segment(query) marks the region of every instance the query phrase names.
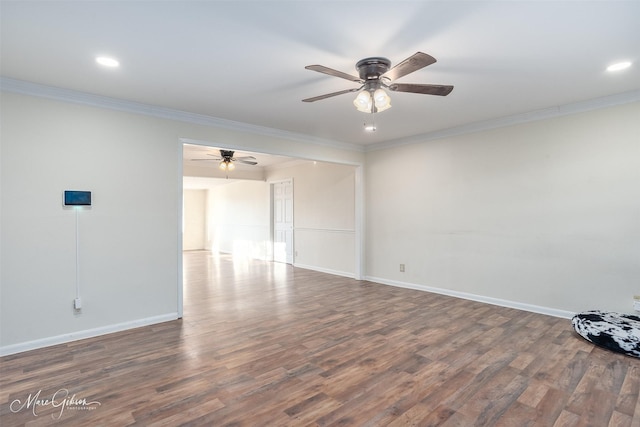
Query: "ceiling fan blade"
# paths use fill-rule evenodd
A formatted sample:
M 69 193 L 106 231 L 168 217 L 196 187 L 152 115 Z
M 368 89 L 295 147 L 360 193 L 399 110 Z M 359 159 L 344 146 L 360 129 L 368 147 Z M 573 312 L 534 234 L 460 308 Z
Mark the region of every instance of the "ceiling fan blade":
M 305 67 L 305 69 L 311 70 L 325 74 L 341 78 L 355 82 L 361 83 L 364 81 L 358 77 L 336 70 L 320 65 L 310 65 Z
M 241 163 L 251 165 L 256 165 L 259 164 L 255 161 L 253 161 L 243 160 L 239 158 L 235 158 L 231 160 Z
M 452 91 L 454 87 L 450 85 L 443 85 L 421 84 L 404 84 L 400 83 L 398 84 L 392 84 L 387 87 L 392 91 L 415 93 L 433 95 L 446 96 Z
M 256 158 L 253 156 L 243 156 L 241 157 L 236 157 L 233 159 L 237 160 L 241 160 L 239 161 L 246 160 L 250 160 L 248 161 L 254 160 L 255 162 Z
M 212 158 L 204 159 L 196 158 L 198 159 L 189 159 L 192 161 L 220 161 L 221 159 Z
M 361 87 L 357 88 L 349 89 L 331 93 L 314 97 L 301 100 L 304 102 L 312 102 L 328 98 L 347 93 L 360 91 L 363 87 L 362 85 Z
M 399 78 L 432 64 L 436 62 L 436 59 L 429 55 L 421 52 L 417 52 L 412 56 L 397 64 L 393 68 L 381 76 L 387 78 L 391 81 L 394 81 Z

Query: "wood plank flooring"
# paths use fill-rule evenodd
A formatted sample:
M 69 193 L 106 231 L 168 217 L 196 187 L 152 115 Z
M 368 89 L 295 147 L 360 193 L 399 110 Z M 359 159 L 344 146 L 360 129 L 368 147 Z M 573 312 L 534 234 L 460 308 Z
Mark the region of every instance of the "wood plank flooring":
M 235 259 L 203 252 L 185 252 L 184 319 L 0 358 L 0 423 L 3 427 L 23 425 L 110 426 L 339 426 L 640 426 L 640 360 L 599 349 L 577 336 L 567 320 L 417 291 L 352 280 L 280 264 Z M 39 399 L 50 399 L 58 391 L 56 407 L 43 401 L 33 414 L 33 405 L 19 410 L 18 399 L 23 405 L 30 394 L 33 400 L 40 389 Z

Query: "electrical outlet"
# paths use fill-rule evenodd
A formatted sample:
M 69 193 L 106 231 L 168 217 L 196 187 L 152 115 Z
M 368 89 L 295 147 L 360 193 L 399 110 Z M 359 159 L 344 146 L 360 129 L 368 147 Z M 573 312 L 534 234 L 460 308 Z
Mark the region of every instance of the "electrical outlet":
M 405 264 L 400 264 L 400 272 L 405 272 Z
M 81 310 L 82 306 L 81 297 L 80 299 L 79 297 L 74 299 L 74 309 L 77 310 Z
M 634 310 L 640 312 L 640 295 L 634 295 L 634 299 L 633 306 Z

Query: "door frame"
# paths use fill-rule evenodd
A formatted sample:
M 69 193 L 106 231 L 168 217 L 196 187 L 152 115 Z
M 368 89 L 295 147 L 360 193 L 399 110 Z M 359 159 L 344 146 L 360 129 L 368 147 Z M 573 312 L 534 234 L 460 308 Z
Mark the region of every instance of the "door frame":
M 294 186 L 294 182 L 293 178 L 285 178 L 269 181 L 268 180 L 270 196 L 270 240 L 271 252 L 270 257 L 271 261 L 275 261 L 275 217 L 274 212 L 275 206 L 274 189 L 274 185 L 279 183 L 290 182 L 293 190 Z M 292 239 L 291 255 L 292 265 L 295 265 L 295 226 L 292 227 Z M 293 224 L 295 224 L 295 208 L 293 208 Z M 293 193 L 292 191 L 292 200 L 295 204 Z

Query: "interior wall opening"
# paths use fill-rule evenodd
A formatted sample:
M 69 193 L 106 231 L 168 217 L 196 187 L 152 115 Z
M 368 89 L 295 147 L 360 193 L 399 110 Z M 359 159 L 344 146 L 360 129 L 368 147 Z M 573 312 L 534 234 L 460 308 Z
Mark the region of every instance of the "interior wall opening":
M 361 209 L 358 205 L 361 201 L 361 166 L 300 159 L 279 155 L 234 150 L 238 156 L 256 156 L 257 165 L 238 164 L 234 170 L 221 175 L 218 165 L 221 149 L 230 151 L 230 147 L 217 147 L 181 141 L 183 169 L 183 194 L 186 208 L 195 206 L 201 212 L 196 215 L 183 211 L 186 230 L 198 222 L 204 230 L 205 237 L 195 246 L 191 233 L 183 235 L 184 250 L 200 249 L 246 255 L 252 258 L 274 260 L 272 221 L 272 183 L 288 179 L 303 184 L 295 189 L 298 198 L 294 211 L 300 211 L 292 234 L 300 237 L 299 242 L 293 243 L 290 262 L 295 265 L 350 277 L 361 278 L 361 222 L 357 216 Z M 341 215 L 323 215 L 321 205 L 336 203 L 327 209 L 331 212 L 343 211 Z M 210 161 L 193 159 L 212 157 Z

